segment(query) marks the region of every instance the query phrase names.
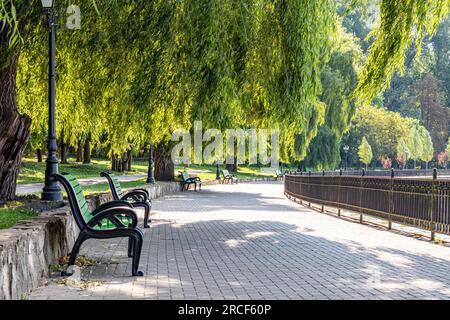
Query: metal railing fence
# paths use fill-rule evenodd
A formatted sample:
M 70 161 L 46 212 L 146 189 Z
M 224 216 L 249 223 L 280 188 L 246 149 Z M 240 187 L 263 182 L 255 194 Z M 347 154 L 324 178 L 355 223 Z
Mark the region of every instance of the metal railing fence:
M 391 229 L 392 221 L 424 229 L 430 230 L 433 240 L 435 232 L 450 234 L 450 180 L 437 179 L 435 171 L 433 179 L 404 178 L 390 177 L 352 176 L 345 175 L 321 176 L 293 174 L 285 173 L 285 194 L 292 197 L 311 203 L 321 204 L 323 212 L 323 205 L 337 207 L 340 215 L 340 209 L 345 209 L 360 212 L 361 223 L 365 214 L 388 220 Z

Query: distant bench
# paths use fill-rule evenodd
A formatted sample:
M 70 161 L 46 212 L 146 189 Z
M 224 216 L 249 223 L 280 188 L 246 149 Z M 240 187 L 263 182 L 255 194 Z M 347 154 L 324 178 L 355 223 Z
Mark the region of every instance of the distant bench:
M 223 180 L 222 181 L 224 184 L 226 180 L 229 184 L 230 182 L 233 183 L 235 181 L 237 185 L 238 179 L 238 177 L 234 174 L 230 174 L 228 170 L 224 169 L 222 171 Z
M 190 175 L 185 171 L 180 171 L 180 175 L 182 179 L 182 191 L 187 190 L 189 189 L 190 185 L 194 185 L 194 189 L 196 193 L 197 189 L 197 185 L 198 186 L 200 191 L 201 191 L 201 187 L 202 183 L 200 178 L 198 177 L 190 177 Z
M 282 180 L 284 179 L 284 175 L 281 170 L 276 170 L 275 175 L 276 175 L 276 179 L 279 180 L 279 179 Z

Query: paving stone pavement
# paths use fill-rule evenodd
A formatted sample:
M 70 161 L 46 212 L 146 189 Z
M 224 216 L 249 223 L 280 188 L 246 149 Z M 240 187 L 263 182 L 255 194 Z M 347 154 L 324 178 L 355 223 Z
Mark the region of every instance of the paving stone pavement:
M 82 248 L 81 253 L 102 263 L 83 269 L 82 276 L 87 288 L 75 284 L 65 285 L 53 282 L 34 290 L 28 299 L 450 299 L 450 248 L 368 226 L 350 222 L 313 211 L 287 200 L 283 194 L 282 183 L 266 183 L 207 186 L 200 192 L 185 192 L 154 200 L 151 228 L 146 230 L 140 268 L 145 273 L 145 277 L 131 277 L 131 261 L 126 256 L 126 240 L 88 240 Z

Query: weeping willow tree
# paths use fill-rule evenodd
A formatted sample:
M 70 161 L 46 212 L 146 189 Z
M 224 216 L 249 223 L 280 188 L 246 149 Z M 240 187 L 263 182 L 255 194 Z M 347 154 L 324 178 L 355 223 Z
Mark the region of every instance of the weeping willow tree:
M 380 0 L 380 17 L 379 26 L 369 35 L 375 39 L 369 51 L 368 60 L 361 73 L 360 81 L 356 91 L 356 95 L 362 102 L 370 102 L 380 90 L 385 90 L 390 83 L 392 77 L 398 69 L 402 74 L 405 61 L 405 53 L 414 41 L 418 49 L 417 56 L 419 56 L 423 40 L 426 35 L 433 35 L 437 32 L 439 24 L 448 16 L 450 8 L 450 0 Z M 354 0 L 354 2 L 361 2 L 364 0 Z
M 121 154 L 140 144 L 151 142 L 166 150 L 171 131 L 178 127 L 192 128 L 193 120 L 202 120 L 205 127 L 228 128 L 238 126 L 280 129 L 281 159 L 304 159 L 308 146 L 326 117 L 326 104 L 321 101 L 321 69 L 330 56 L 331 43 L 336 27 L 335 6 L 333 0 L 287 0 L 193 1 L 159 0 L 148 2 L 124 0 L 98 2 L 81 0 L 83 23 L 81 31 L 72 33 L 60 29 L 58 39 L 58 130 L 64 141 L 75 144 L 89 136 L 96 144 L 107 144 L 112 156 Z M 2 0 L 0 4 L 0 158 L 0 199 L 14 198 L 15 184 L 23 152 L 30 136 L 30 127 L 33 119 L 33 131 L 45 135 L 45 126 L 40 122 L 46 112 L 44 93 L 45 84 L 38 74 L 43 65 L 46 27 L 39 0 Z M 448 13 L 449 1 L 399 1 L 385 0 L 380 2 L 381 14 L 380 28 L 376 32 L 368 63 L 363 70 L 357 92 L 358 98 L 370 100 L 378 90 L 383 89 L 395 70 L 402 65 L 404 52 L 412 41 L 420 41 L 425 34 L 433 34 L 440 20 Z M 68 1 L 57 1 L 60 16 L 64 15 Z M 21 93 L 17 98 L 16 81 L 18 71 Z
M 310 168 L 314 168 L 318 170 L 327 170 L 334 169 L 339 165 L 340 159 L 340 154 L 339 149 L 342 138 L 349 128 L 356 109 L 356 105 L 353 93 L 356 87 L 358 81 L 357 74 L 361 66 L 362 54 L 361 49 L 353 35 L 347 34 L 340 25 L 336 36 L 331 57 L 327 64 L 323 67 L 321 75 L 321 80 L 323 88 L 320 98 L 326 105 L 325 117 L 325 121 L 323 125 L 319 127 L 317 136 L 313 139 L 308 148 L 307 157 L 299 164 Z
M 197 120 L 202 121 L 204 126 L 221 130 L 243 126 L 248 127 L 281 129 L 281 148 L 286 158 L 293 155 L 300 157 L 305 154 L 308 143 L 315 135 L 324 115 L 325 106 L 318 98 L 321 89 L 320 82 L 321 65 L 328 52 L 332 34 L 335 27 L 335 18 L 333 2 L 328 0 L 312 1 L 232 1 L 226 2 L 216 0 L 207 2 L 195 1 L 183 1 L 178 4 L 170 26 L 172 37 L 163 53 L 165 61 L 176 61 L 176 65 L 169 64 L 166 68 L 177 81 L 176 85 L 165 85 L 164 95 L 180 98 L 188 111 L 190 122 Z M 300 147 L 294 148 L 295 135 L 302 137 Z

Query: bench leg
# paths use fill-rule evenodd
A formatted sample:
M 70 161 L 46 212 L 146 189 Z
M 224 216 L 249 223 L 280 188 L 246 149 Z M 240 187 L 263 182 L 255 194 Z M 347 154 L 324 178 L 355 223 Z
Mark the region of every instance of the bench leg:
M 74 244 L 74 245 L 71 251 L 69 260 L 67 270 L 72 269 L 75 263 L 77 255 L 78 255 L 81 245 L 87 238 L 84 232 L 80 232 L 80 233 Z M 69 276 L 73 275 L 73 270 L 72 272 L 62 271 L 61 275 L 64 276 Z
M 130 241 L 132 237 L 133 238 L 132 243 L 133 241 L 133 250 L 132 271 L 132 275 L 135 276 L 143 276 L 143 272 L 142 271 L 138 271 L 139 264 L 142 248 L 143 242 L 143 238 L 142 233 L 138 230 L 134 230 L 136 231 L 134 235 L 135 236 L 130 237 Z
M 149 203 L 144 203 L 145 212 L 144 215 L 144 228 L 150 228 L 149 224 L 148 223 L 152 221 L 149 219 L 149 215 L 151 210 L 151 207 Z
M 145 228 L 149 228 L 151 227 L 147 224 L 152 221 L 149 219 L 149 215 L 151 210 L 151 205 L 149 201 L 145 201 L 147 202 L 141 202 L 131 203 L 134 208 L 143 208 L 144 210 L 144 222 L 143 227 Z M 135 227 L 137 226 L 132 226 Z
M 144 228 L 150 228 L 149 223 L 151 223 L 151 219 L 149 219 L 149 216 L 151 208 L 149 206 L 148 211 L 146 210 L 144 217 Z
M 135 241 L 131 236 L 128 241 L 128 257 L 131 258 L 133 257 L 133 250 L 135 245 L 134 242 Z

